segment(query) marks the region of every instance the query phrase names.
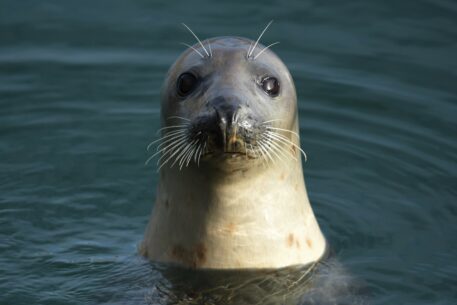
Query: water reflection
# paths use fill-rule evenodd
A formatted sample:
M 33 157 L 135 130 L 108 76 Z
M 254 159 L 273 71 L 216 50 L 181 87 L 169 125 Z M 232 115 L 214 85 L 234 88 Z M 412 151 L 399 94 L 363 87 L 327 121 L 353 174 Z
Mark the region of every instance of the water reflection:
M 360 285 L 356 285 L 354 280 L 347 275 L 336 261 L 328 260 L 327 261 L 305 266 L 297 266 L 284 268 L 276 270 L 193 270 L 176 267 L 169 267 L 158 265 L 152 265 L 163 277 L 155 283 L 146 298 L 148 304 L 174 304 L 199 305 L 206 304 L 222 305 L 231 304 L 242 305 L 315 304 L 365 304 L 363 296 L 364 292 Z

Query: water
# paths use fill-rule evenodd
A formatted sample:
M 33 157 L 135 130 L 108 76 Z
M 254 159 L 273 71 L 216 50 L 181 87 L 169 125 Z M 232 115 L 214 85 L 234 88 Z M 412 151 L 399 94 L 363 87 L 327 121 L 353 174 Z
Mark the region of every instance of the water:
M 2 0 L 0 4 L 0 304 L 143 304 L 151 302 L 154 288 L 164 281 L 162 270 L 135 255 L 152 207 L 157 179 L 153 166 L 145 167 L 146 147 L 159 126 L 158 120 L 160 87 L 167 69 L 183 50 L 179 42 L 193 43 L 193 39 L 179 24 L 186 21 L 201 37 L 233 35 L 255 38 L 270 19 L 276 20 L 264 38 L 263 43 L 282 42 L 274 49 L 291 70 L 298 90 L 302 144 L 310 159 L 304 166 L 309 195 L 319 222 L 334 252 L 333 259 L 344 276 L 333 276 L 312 299 L 319 304 L 342 303 L 347 293 L 338 288 L 348 282 L 355 282 L 360 296 L 369 304 L 455 304 L 457 300 L 457 242 L 456 118 L 457 114 L 457 5 L 452 1 L 314 1 L 262 2 L 232 1 L 224 4 L 200 1 L 173 3 L 166 1 L 26 1 Z

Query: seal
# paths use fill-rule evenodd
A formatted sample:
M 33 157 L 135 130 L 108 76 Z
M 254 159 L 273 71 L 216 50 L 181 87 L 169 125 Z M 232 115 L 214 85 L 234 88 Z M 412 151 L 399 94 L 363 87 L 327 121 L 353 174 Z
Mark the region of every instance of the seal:
M 209 39 L 189 47 L 174 63 L 167 74 L 162 91 L 161 112 L 161 137 L 157 147 L 159 178 L 156 200 L 140 251 L 146 257 L 154 261 L 170 263 L 192 268 L 213 269 L 239 269 L 280 268 L 285 266 L 310 264 L 318 261 L 325 254 L 326 242 L 311 207 L 305 187 L 301 159 L 306 156 L 300 147 L 298 115 L 296 92 L 293 80 L 286 66 L 269 48 L 258 43 L 266 28 L 256 41 L 238 37 L 218 37 Z

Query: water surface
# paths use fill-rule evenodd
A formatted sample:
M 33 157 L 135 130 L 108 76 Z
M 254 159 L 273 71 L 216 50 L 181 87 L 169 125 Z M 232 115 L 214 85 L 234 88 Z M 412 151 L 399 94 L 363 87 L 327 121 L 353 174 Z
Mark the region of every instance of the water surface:
M 289 1 L 234 1 L 222 3 L 199 1 L 174 3 L 167 1 L 25 1 L 3 0 L 0 4 L 0 304 L 150 304 L 153 290 L 164 280 L 161 270 L 135 255 L 152 207 L 157 179 L 154 166 L 143 166 L 148 155 L 145 149 L 159 127 L 159 93 L 166 70 L 183 50 L 179 42 L 193 43 L 193 39 L 179 24 L 185 21 L 203 38 L 225 35 L 256 37 L 270 19 L 276 20 L 263 39 L 264 44 L 281 41 L 274 49 L 290 69 L 296 84 L 299 100 L 301 143 L 309 158 L 304 168 L 309 195 L 319 222 L 334 252 L 333 258 L 344 274 L 323 285 L 327 298 L 318 293 L 302 302 L 321 304 L 343 303 L 348 290 L 340 289 L 350 278 L 359 288 L 356 293 L 369 304 L 455 304 L 457 300 L 457 206 L 456 125 L 457 109 L 457 5 L 452 1 Z

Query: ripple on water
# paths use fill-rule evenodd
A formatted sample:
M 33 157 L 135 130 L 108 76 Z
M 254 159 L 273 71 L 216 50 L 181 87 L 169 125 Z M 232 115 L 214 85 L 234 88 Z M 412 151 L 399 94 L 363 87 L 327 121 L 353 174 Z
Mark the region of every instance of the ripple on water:
M 415 3 L 384 1 L 370 1 L 343 3 L 291 2 L 280 7 L 245 1 L 236 5 L 170 2 L 160 4 L 141 1 L 110 2 L 110 10 L 102 3 L 87 6 L 66 1 L 25 2 L 4 0 L 1 5 L 0 75 L 0 304 L 148 304 L 169 291 L 170 285 L 162 274 L 166 271 L 134 255 L 151 211 L 157 178 L 152 167 L 144 167 L 146 145 L 152 140 L 159 125 L 160 88 L 168 67 L 183 49 L 176 41 L 191 42 L 192 37 L 178 26 L 184 20 L 203 37 L 232 34 L 254 38 L 262 24 L 274 14 L 276 22 L 263 37 L 265 43 L 281 40 L 276 50 L 290 68 L 298 90 L 301 143 L 309 158 L 304 167 L 307 186 L 316 215 L 335 256 L 315 279 L 318 285 L 300 300 L 305 304 L 356 304 L 368 297 L 373 304 L 454 304 L 456 297 L 456 225 L 457 169 L 455 65 L 455 5 L 450 1 L 422 1 Z M 256 15 L 258 26 L 243 17 Z M 163 283 L 165 290 L 157 291 L 158 283 Z

